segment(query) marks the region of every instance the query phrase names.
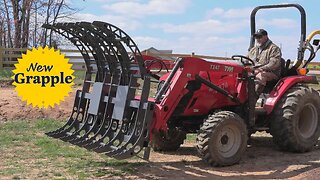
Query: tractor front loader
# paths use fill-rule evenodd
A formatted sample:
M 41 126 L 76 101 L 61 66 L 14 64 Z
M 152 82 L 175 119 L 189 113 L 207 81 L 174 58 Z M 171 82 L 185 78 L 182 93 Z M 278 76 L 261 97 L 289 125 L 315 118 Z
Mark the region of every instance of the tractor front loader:
M 305 10 L 298 4 L 283 4 L 279 5 L 260 6 L 254 9 L 251 16 L 251 39 L 250 48 L 254 47 L 255 15 L 259 9 L 282 8 L 297 8 L 301 14 L 301 35 L 297 60 L 293 63 L 282 60 L 281 77 L 276 81 L 268 83 L 263 94 L 256 104 L 254 95 L 255 75 L 251 68 L 260 68 L 252 60 L 245 56 L 237 55 L 231 57 L 239 62 L 214 62 L 192 57 L 178 58 L 170 72 L 160 76 L 149 71 L 144 63 L 142 56 L 137 46 L 127 34 L 116 26 L 102 22 L 57 23 L 50 25 L 45 23 L 44 28 L 48 28 L 70 40 L 78 49 L 83 56 L 87 69 L 82 90 L 77 91 L 71 115 L 66 124 L 62 127 L 52 132 L 47 133 L 47 135 L 117 159 L 122 159 L 138 156 L 148 160 L 151 146 L 155 151 L 173 151 L 178 149 L 186 137 L 186 133 L 197 133 L 197 148 L 200 156 L 209 164 L 215 166 L 225 166 L 238 163 L 246 149 L 248 137 L 257 131 L 266 131 L 272 133 L 275 143 L 282 149 L 295 152 L 303 152 L 311 150 L 318 140 L 320 133 L 320 96 L 318 92 L 307 86 L 311 83 L 318 84 L 316 76 L 306 75 L 308 64 L 314 59 L 319 47 L 319 40 L 312 41 L 319 31 L 314 32 L 306 39 L 306 31 Z M 158 83 L 158 88 L 154 98 L 150 94 L 151 83 Z M 304 62 L 304 55 L 306 50 L 310 51 L 310 57 Z

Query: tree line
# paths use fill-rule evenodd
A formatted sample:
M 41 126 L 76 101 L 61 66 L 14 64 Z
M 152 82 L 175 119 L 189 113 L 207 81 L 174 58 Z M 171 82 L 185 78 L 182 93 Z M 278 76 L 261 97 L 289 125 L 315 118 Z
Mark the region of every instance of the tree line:
M 0 46 L 8 48 L 24 48 L 33 46 L 35 47 L 46 44 L 50 46 L 57 46 L 58 40 L 54 36 L 53 32 L 44 28 L 41 28 L 42 24 L 47 23 L 54 23 L 63 20 L 69 19 L 77 10 L 73 8 L 64 0 L 1 0 L 0 5 Z

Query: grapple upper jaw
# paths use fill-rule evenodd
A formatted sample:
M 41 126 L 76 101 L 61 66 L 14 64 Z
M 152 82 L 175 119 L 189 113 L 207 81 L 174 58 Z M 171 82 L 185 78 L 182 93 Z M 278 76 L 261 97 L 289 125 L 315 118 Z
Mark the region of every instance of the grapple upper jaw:
M 150 149 L 148 147 L 150 127 L 152 119 L 154 106 L 154 102 L 148 101 L 150 86 L 150 78 L 145 68 L 141 53 L 132 39 L 123 31 L 117 27 L 108 23 L 96 21 L 92 23 L 85 22 L 45 24 L 41 27 L 47 28 L 63 36 L 69 40 L 76 46 L 83 57 L 86 65 L 86 74 L 82 89 L 77 91 L 71 115 L 66 124 L 62 127 L 46 134 L 48 135 L 97 152 L 104 153 L 109 156 L 119 159 L 128 158 L 137 155 L 145 148 L 145 153 L 144 158 L 148 158 Z

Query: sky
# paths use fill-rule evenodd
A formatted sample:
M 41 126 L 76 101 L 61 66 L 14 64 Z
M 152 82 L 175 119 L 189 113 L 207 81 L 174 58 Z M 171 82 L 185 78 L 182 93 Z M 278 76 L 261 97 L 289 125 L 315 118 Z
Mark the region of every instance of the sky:
M 80 11 L 73 16 L 78 21 L 92 21 L 96 20 L 103 21 L 116 25 L 129 34 L 137 44 L 140 50 L 146 49 L 152 47 L 159 49 L 169 49 L 176 53 L 189 53 L 193 52 L 200 55 L 225 56 L 229 57 L 235 54 L 246 54 L 249 46 L 250 34 L 250 22 L 249 18 L 252 9 L 257 6 L 262 5 L 290 3 L 297 3 L 303 6 L 307 13 L 307 34 L 314 30 L 320 29 L 319 9 L 315 9 L 320 6 L 320 0 L 230 0 L 84 0 L 67 0 L 71 5 Z M 262 10 L 257 13 L 257 28 L 264 28 L 269 32 L 269 36 L 272 41 L 282 48 L 283 56 L 286 59 L 292 59 L 296 58 L 300 32 L 300 15 L 298 11 L 292 7 L 288 9 L 268 10 Z

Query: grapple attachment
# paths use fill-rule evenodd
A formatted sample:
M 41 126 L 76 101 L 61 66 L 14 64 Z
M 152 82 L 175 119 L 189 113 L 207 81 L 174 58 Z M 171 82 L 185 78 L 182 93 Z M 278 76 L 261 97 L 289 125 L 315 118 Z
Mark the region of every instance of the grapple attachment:
M 70 40 L 78 49 L 82 55 L 86 65 L 86 71 L 85 78 L 82 89 L 77 91 L 71 115 L 64 126 L 54 131 L 46 133 L 48 136 L 60 139 L 96 152 L 103 153 L 111 157 L 118 159 L 123 159 L 138 155 L 144 149 L 143 159 L 148 159 L 150 150 L 148 145 L 150 128 L 153 114 L 154 102 L 148 101 L 150 86 L 150 78 L 145 68 L 141 53 L 134 42 L 124 31 L 113 25 L 102 22 L 79 22 L 77 23 L 66 23 L 44 24 L 43 27 L 52 30 Z

